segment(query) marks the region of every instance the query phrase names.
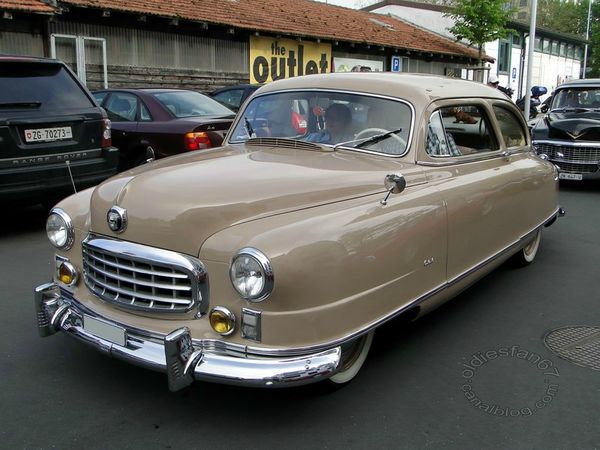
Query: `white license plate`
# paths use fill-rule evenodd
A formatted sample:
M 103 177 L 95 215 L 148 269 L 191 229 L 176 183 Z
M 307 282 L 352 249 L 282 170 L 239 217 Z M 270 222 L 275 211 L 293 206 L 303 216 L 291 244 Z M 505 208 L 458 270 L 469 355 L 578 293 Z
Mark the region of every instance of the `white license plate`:
M 26 143 L 34 142 L 45 142 L 61 140 L 72 139 L 72 130 L 70 126 L 65 127 L 46 128 L 34 129 L 28 129 L 24 130 L 25 138 Z
M 100 338 L 119 345 L 124 346 L 126 345 L 127 338 L 125 329 L 110 323 L 95 318 L 87 315 L 84 315 L 83 327 L 86 332 Z
M 562 173 L 559 173 L 559 179 L 570 180 L 576 180 L 581 181 L 582 179 L 582 174 L 564 173 L 560 172 Z

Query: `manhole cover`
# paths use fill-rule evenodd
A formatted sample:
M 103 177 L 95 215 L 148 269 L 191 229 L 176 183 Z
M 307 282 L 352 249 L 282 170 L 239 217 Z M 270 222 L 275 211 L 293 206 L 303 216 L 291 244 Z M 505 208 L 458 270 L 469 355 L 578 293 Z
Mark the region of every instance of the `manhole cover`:
M 570 361 L 578 365 L 591 368 L 595 370 L 600 370 L 600 328 L 583 326 L 560 328 L 549 332 L 544 338 L 545 345 L 552 351 L 560 357 Z

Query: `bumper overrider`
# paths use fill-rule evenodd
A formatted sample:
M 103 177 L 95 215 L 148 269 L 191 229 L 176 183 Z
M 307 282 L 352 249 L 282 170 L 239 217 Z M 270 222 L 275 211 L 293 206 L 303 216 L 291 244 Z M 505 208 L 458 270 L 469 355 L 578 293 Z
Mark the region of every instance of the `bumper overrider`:
M 242 348 L 236 352 L 221 348 L 213 342 L 193 341 L 188 328 L 182 327 L 165 336 L 161 336 L 121 325 L 98 315 L 82 305 L 67 292 L 62 290 L 54 283 L 48 283 L 35 288 L 35 304 L 39 334 L 44 337 L 61 331 L 82 341 L 105 353 L 133 364 L 167 373 L 169 389 L 175 391 L 184 388 L 196 380 L 202 380 L 228 384 L 262 387 L 282 387 L 312 383 L 329 377 L 337 371 L 340 362 L 341 348 L 337 347 L 311 354 L 287 357 L 249 355 Z

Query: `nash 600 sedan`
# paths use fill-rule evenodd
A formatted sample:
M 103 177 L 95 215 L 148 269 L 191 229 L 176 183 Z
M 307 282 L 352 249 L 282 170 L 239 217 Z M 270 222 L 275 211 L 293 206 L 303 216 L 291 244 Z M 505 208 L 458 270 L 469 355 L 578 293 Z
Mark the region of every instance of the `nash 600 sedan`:
M 221 148 L 170 157 L 122 173 L 97 186 L 61 201 L 47 219 L 47 235 L 56 249 L 54 280 L 35 289 L 35 299 L 40 335 L 62 332 L 127 362 L 166 372 L 170 389 L 177 390 L 199 380 L 254 386 L 276 387 L 320 381 L 343 384 L 354 378 L 365 360 L 377 326 L 404 313 L 415 319 L 449 299 L 508 259 L 523 266 L 535 260 L 543 230 L 564 212 L 558 205 L 557 168 L 531 152 L 527 127 L 518 109 L 501 92 L 473 82 L 430 76 L 383 73 L 350 73 L 305 76 L 274 82 L 260 88 L 238 114 Z M 293 111 L 306 111 L 306 127 L 301 133 L 293 124 Z

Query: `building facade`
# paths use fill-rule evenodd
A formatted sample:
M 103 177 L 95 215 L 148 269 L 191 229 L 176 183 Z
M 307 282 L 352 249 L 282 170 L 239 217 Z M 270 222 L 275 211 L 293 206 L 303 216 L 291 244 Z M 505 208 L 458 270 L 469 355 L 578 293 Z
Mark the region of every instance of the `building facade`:
M 476 51 L 452 40 L 394 18 L 305 0 L 267 0 L 260 2 L 249 0 L 203 0 L 193 4 L 183 0 L 174 0 L 167 3 L 156 0 L 141 2 L 122 0 L 23 0 L 0 0 L 0 54 L 42 56 L 59 58 L 68 63 L 91 89 L 103 87 L 179 87 L 208 92 L 226 85 L 251 82 L 263 83 L 283 77 L 320 72 L 355 70 L 390 70 L 445 74 L 473 65 L 477 57 Z

